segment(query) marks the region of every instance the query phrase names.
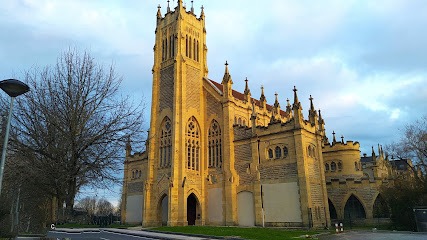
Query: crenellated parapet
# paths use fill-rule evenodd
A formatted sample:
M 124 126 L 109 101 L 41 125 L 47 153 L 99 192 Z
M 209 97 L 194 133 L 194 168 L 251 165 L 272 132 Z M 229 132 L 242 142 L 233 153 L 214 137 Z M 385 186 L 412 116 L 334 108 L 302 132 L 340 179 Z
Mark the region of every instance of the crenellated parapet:
M 353 141 L 349 140 L 345 142 L 338 142 L 332 143 L 325 145 L 323 151 L 326 152 L 345 151 L 356 151 L 360 152 L 360 143 L 356 141 Z

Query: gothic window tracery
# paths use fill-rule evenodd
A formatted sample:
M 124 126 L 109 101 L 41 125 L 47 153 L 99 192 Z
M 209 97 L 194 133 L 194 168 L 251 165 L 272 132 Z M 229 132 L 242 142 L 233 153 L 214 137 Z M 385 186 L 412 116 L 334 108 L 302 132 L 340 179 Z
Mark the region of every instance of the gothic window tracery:
M 325 163 L 325 171 L 329 171 L 329 164 L 327 163 Z
M 268 149 L 268 155 L 269 159 L 272 159 L 273 157 L 273 150 L 272 149 Z
M 332 162 L 330 168 L 331 166 L 331 171 L 336 171 L 336 167 L 337 167 L 335 162 Z
M 285 147 L 283 147 L 283 156 L 285 159 L 288 155 L 288 149 L 285 145 Z
M 341 172 L 342 168 L 342 163 L 340 162 L 338 162 L 338 170 L 340 170 Z
M 208 139 L 209 143 L 208 145 L 209 161 L 208 166 L 214 168 L 212 167 L 221 168 L 222 166 L 222 148 L 221 131 L 220 127 L 217 121 L 213 120 L 209 129 L 208 135 Z
M 162 123 L 161 128 L 160 140 L 159 167 L 162 168 L 170 167 L 171 165 L 172 153 L 172 143 L 171 138 L 172 134 L 171 133 L 172 127 L 170 119 L 166 116 Z
M 191 117 L 188 122 L 186 128 L 186 149 L 187 163 L 186 165 L 189 170 L 199 171 L 200 167 L 200 129 L 196 119 L 193 117 Z
M 276 146 L 275 151 L 275 155 L 276 159 L 282 158 L 281 157 L 281 148 L 278 146 Z

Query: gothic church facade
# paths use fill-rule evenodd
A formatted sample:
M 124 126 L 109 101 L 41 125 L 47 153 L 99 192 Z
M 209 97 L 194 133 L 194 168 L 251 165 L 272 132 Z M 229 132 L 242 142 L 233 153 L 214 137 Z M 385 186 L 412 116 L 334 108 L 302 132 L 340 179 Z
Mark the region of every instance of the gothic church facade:
M 158 8 L 154 54 L 151 116 L 149 134 L 144 152 L 132 153 L 131 143 L 127 143 L 122 202 L 122 221 L 129 223 L 141 222 L 143 226 L 228 225 L 255 226 L 325 227 L 330 224 L 330 202 L 327 190 L 333 185 L 326 181 L 325 174 L 331 174 L 324 161 L 325 146 L 332 148 L 337 144 L 329 145 L 325 133 L 325 124 L 320 112 L 315 110 L 311 95 L 308 118 L 304 119 L 296 88 L 293 89 L 293 99 L 282 109 L 277 94 L 273 105 L 267 104 L 264 91 L 258 99 L 252 98 L 247 79 L 243 93 L 233 90 L 233 81 L 226 62 L 223 79 L 220 83 L 208 78 L 205 18 L 203 8 L 198 18 L 192 8 L 188 12 L 180 0 L 174 10 L 168 6 L 164 16 Z M 355 149 L 358 145 L 341 152 L 329 150 L 325 153 L 330 159 L 343 156 L 352 158 L 351 163 L 358 160 Z

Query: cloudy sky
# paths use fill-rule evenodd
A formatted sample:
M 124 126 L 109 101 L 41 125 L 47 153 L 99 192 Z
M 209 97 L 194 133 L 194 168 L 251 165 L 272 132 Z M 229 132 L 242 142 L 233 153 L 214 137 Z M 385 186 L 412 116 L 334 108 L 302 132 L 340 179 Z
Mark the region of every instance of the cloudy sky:
M 284 107 L 287 98 L 292 99 L 292 87 L 296 85 L 307 118 L 309 94 L 313 95 L 315 107 L 322 110 L 329 138 L 334 130 L 339 138 L 342 134 L 347 139 L 361 142 L 361 151 L 369 154 L 372 145 L 385 144 L 398 139 L 400 129 L 427 113 L 427 1 L 419 0 L 340 1 L 336 0 L 266 0 L 262 1 L 224 0 L 194 0 L 194 7 L 198 16 L 201 5 L 205 6 L 208 52 L 209 78 L 221 82 L 224 70 L 224 64 L 227 59 L 234 83 L 233 89 L 244 91 L 244 78 L 248 78 L 253 98 L 259 98 L 260 86 L 264 85 L 268 103 L 274 103 L 274 92 L 279 93 L 279 100 Z M 59 54 L 70 47 L 90 51 L 95 60 L 106 65 L 113 63 L 117 71 L 124 79 L 122 86 L 124 92 L 138 99 L 144 98 L 149 105 L 151 98 L 151 74 L 157 6 L 161 4 L 163 14 L 166 10 L 167 0 L 128 0 L 124 1 L 92 0 L 0 0 L 0 79 L 21 78 L 23 72 L 32 67 L 54 64 Z M 112 195 L 105 192 L 98 192 L 99 196 Z M 191 1 L 186 0 L 187 10 L 191 5 Z M 170 3 L 173 8 L 176 4 L 176 0 Z

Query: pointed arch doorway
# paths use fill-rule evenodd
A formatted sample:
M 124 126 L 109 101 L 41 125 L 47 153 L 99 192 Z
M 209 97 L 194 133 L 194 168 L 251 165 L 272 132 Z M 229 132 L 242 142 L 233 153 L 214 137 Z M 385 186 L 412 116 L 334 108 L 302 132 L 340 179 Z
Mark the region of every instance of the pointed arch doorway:
M 187 219 L 188 225 L 196 225 L 196 219 L 197 221 L 200 217 L 199 208 L 199 204 L 197 198 L 194 193 L 192 193 L 188 196 L 187 201 Z
M 158 217 L 162 226 L 167 226 L 168 220 L 168 197 L 165 193 L 160 199 L 159 204 L 159 208 L 158 206 L 159 211 L 158 212 L 159 216 Z

